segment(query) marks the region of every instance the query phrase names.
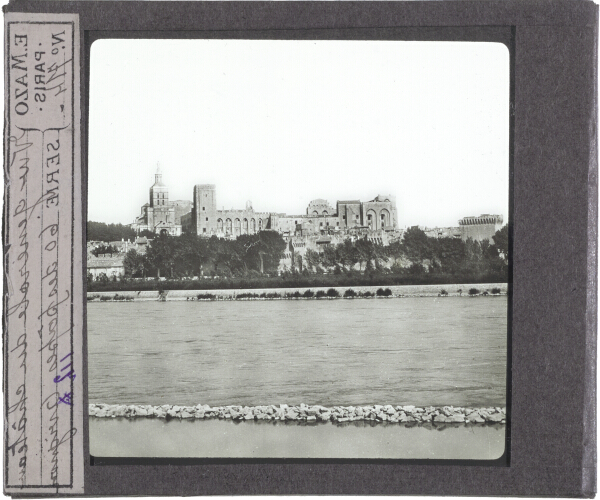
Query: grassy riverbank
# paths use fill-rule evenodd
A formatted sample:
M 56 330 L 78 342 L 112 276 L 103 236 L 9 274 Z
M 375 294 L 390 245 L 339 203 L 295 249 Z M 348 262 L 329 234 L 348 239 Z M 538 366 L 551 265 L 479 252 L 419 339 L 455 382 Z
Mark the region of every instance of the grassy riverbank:
M 480 296 L 505 296 L 508 292 L 508 285 L 504 283 L 468 283 L 444 286 L 436 285 L 372 286 L 348 287 L 315 287 L 307 288 L 303 287 L 282 289 L 281 288 L 247 289 L 201 289 L 179 290 L 149 291 L 140 290 L 115 293 L 111 292 L 87 292 L 88 302 L 118 301 L 179 300 L 278 300 L 287 299 L 291 300 L 366 299 L 414 297 L 444 297 L 459 296 L 469 298 Z
M 246 290 L 296 288 L 378 287 L 436 285 L 447 287 L 459 283 L 484 284 L 505 281 L 505 276 L 498 274 L 490 274 L 466 276 L 461 276 L 457 281 L 457 276 L 440 274 L 414 276 L 390 273 L 365 273 L 351 272 L 340 274 L 313 274 L 309 275 L 291 274 L 280 276 L 241 277 L 239 278 L 211 277 L 191 279 L 123 279 L 119 281 L 89 281 L 87 285 L 87 292 L 163 291 L 176 290 L 226 290 L 242 289 Z

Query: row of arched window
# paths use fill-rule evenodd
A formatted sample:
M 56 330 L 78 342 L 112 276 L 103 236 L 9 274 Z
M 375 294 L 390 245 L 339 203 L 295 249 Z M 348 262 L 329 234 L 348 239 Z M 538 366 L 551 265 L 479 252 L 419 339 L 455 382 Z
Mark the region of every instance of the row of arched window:
M 220 218 L 217 221 L 217 233 L 228 235 L 253 234 L 267 228 L 267 219 L 253 219 L 255 218 L 248 219 L 246 218 L 242 219 L 237 218 L 233 219 L 229 218 L 224 219 Z
M 372 209 L 367 210 L 367 226 L 371 229 L 375 230 L 378 229 L 382 229 L 390 225 L 391 222 L 389 210 L 385 209 L 380 210 L 379 215 Z

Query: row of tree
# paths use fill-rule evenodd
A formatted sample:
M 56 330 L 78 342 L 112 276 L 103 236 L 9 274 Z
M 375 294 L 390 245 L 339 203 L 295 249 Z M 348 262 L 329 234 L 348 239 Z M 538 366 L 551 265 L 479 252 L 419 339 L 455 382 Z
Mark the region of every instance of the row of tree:
M 387 246 L 378 245 L 367 239 L 360 239 L 354 242 L 347 240 L 335 246 L 328 246 L 321 252 L 309 250 L 305 253 L 303 265 L 310 271 L 323 272 L 327 270 L 349 271 L 358 265 L 361 271 L 373 270 L 383 272 L 406 273 L 414 275 L 427 273 L 452 275 L 477 274 L 506 274 L 508 269 L 508 225 L 495 233 L 491 243 L 487 240 L 480 242 L 469 239 L 465 241 L 454 238 L 430 238 L 420 229 L 416 227 L 409 228 L 405 233 L 403 239 L 394 242 Z
M 87 241 L 94 241 L 109 242 L 125 240 L 131 240 L 135 239 L 136 235 L 135 231 L 126 225 L 118 224 L 107 224 L 99 222 L 87 221 L 87 230 L 86 235 Z
M 365 238 L 354 241 L 348 239 L 341 243 L 324 247 L 323 251 L 307 250 L 303 256 L 293 253 L 292 265 L 285 273 L 306 275 L 327 273 L 340 274 L 358 273 L 378 274 L 400 274 L 412 276 L 435 275 L 448 277 L 453 276 L 460 281 L 470 278 L 489 276 L 495 280 L 507 281 L 508 273 L 508 226 L 504 227 L 493 236 L 492 242 L 485 240 L 481 242 L 451 238 L 432 238 L 416 227 L 408 229 L 405 233 L 403 239 L 386 246 L 375 243 Z M 135 250 L 130 250 L 124 259 L 125 274 L 130 277 L 162 276 L 172 278 L 198 276 L 210 272 L 227 277 L 243 277 L 277 273 L 278 267 L 286 249 L 286 244 L 281 235 L 274 231 L 262 231 L 254 235 L 243 235 L 234 240 L 220 239 L 216 237 L 206 238 L 191 234 L 175 237 L 164 235 L 156 237 L 145 255 L 138 254 Z
M 164 235 L 156 236 L 145 255 L 139 254 L 133 249 L 126 254 L 124 261 L 125 274 L 132 277 L 161 276 L 167 277 L 200 276 L 206 270 L 218 270 L 219 274 L 233 276 L 242 276 L 251 273 L 264 274 L 276 273 L 286 245 L 281 235 L 273 231 L 262 231 L 253 235 L 242 235 L 234 240 L 220 239 L 216 237 L 205 238 L 192 234 L 184 234 L 178 237 Z
M 137 236 L 145 236 L 151 238 L 155 238 L 155 233 L 145 230 L 138 234 L 130 226 L 121 224 L 108 224 L 99 222 L 89 221 L 87 223 L 86 241 L 93 241 L 110 242 L 126 240 L 134 241 Z

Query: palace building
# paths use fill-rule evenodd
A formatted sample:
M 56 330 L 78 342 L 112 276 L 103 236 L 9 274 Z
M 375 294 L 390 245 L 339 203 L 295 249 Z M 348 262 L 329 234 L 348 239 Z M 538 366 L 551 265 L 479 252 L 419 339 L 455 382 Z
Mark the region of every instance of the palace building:
M 181 217 L 182 230 L 204 236 L 214 236 L 232 238 L 245 234 L 253 234 L 261 230 L 269 229 L 288 236 L 305 236 L 336 232 L 359 228 L 367 230 L 394 231 L 398 228 L 395 200 L 392 196 L 380 196 L 369 202 L 351 201 L 337 202 L 337 210 L 330 206 L 326 200 L 318 199 L 310 202 L 304 215 L 291 215 L 275 212 L 256 212 L 249 200 L 244 209 L 238 210 L 217 210 L 216 185 L 194 185 L 192 211 Z
M 254 234 L 263 230 L 274 230 L 286 237 L 287 241 L 305 238 L 319 242 L 319 238 L 359 236 L 385 243 L 401 236 L 402 232 L 399 228 L 395 196 L 378 194 L 372 201 L 363 202 L 357 199 L 337 201 L 334 208 L 327 200 L 317 199 L 310 201 L 304 214 L 292 215 L 270 211 L 255 211 L 251 202 L 247 201 L 244 209 L 217 210 L 217 187 L 212 184 L 201 184 L 193 186 L 193 201 L 181 200 L 171 201 L 159 167 L 155 175 L 155 181 L 149 190 L 149 202 L 141 206 L 141 213 L 130 226 L 138 233 L 145 230 L 158 234 L 178 235 L 187 232 L 206 237 L 214 236 L 232 239 L 245 234 Z M 502 227 L 503 219 L 501 215 L 486 215 L 459 219 L 459 226 L 450 228 L 423 228 L 427 235 L 433 237 L 451 237 L 481 241 L 485 239 L 491 240 L 496 231 Z
M 208 237 L 235 238 L 243 234 L 254 234 L 262 230 L 273 230 L 287 236 L 313 236 L 323 234 L 344 233 L 350 230 L 393 232 L 397 230 L 398 224 L 395 198 L 389 195 L 379 196 L 367 203 L 359 200 L 345 201 L 338 201 L 335 208 L 324 199 L 316 199 L 309 203 L 305 214 L 291 215 L 275 212 L 256 212 L 249 200 L 244 209 L 217 210 L 217 197 L 216 186 L 211 184 L 200 184 L 193 187 L 193 201 L 178 200 L 174 201 L 169 200 L 168 188 L 162 181 L 162 174 L 159 166 L 155 175 L 155 181 L 149 190 L 149 202 L 141 206 L 141 213 L 130 226 L 138 233 L 145 230 L 158 234 L 180 235 L 185 231 Z

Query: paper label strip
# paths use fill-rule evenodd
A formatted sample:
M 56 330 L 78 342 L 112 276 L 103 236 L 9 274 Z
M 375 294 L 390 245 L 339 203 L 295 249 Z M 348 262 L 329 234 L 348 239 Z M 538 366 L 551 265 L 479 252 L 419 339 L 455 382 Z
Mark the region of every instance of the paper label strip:
M 81 209 L 79 59 L 78 15 L 8 13 L 5 18 L 5 143 L 4 271 L 5 275 L 4 304 L 4 394 L 5 468 L 4 485 L 6 493 L 83 493 L 83 431 L 82 332 Z

